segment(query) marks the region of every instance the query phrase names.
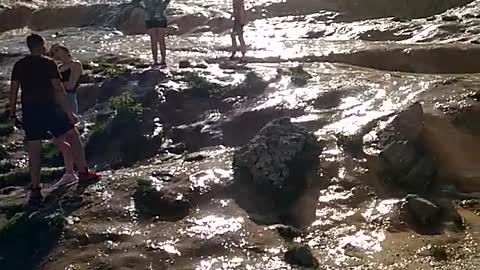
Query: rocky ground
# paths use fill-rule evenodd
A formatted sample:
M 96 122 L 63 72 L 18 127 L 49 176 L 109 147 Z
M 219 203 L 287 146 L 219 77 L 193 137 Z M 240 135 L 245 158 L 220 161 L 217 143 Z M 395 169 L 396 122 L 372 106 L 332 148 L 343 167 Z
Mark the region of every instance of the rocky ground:
M 326 130 L 335 113 L 309 121 L 300 120 L 313 107 L 328 115 L 328 109 L 337 107 L 348 92 L 330 92 L 312 95 L 292 107 L 278 104 L 273 106 L 260 105 L 272 92 L 281 96 L 281 89 L 275 89 L 276 85 L 288 84 L 285 89 L 308 87 L 317 84 L 307 69 L 296 67 L 272 70 L 270 77 L 258 67 L 231 66 L 222 71 L 239 79 L 226 83 L 218 72 L 211 74 L 211 65 L 165 70 L 148 69 L 137 59 L 110 56 L 84 64 L 87 70 L 79 90 L 81 109 L 86 126 L 83 132 L 90 164 L 102 172 L 103 181 L 90 186 L 79 186 L 64 190 L 49 190 L 49 183 L 61 176 L 61 160 L 53 146 L 45 145 L 44 163 L 49 169 L 44 172 L 47 199 L 44 206 L 34 209 L 25 205 L 28 176 L 25 172 L 25 157 L 20 138 L 20 131 L 12 128 L 4 117 L 0 209 L 1 217 L 0 250 L 2 269 L 184 269 L 288 269 L 295 265 L 333 269 L 342 266 L 379 269 L 429 269 L 471 269 L 477 265 L 479 187 L 476 176 L 477 130 L 475 120 L 478 105 L 475 92 L 458 95 L 453 105 L 433 106 L 428 99 L 397 112 L 388 113 L 363 125 L 354 132 L 319 134 L 318 130 Z M 437 91 L 466 82 L 460 79 L 440 82 L 433 88 Z

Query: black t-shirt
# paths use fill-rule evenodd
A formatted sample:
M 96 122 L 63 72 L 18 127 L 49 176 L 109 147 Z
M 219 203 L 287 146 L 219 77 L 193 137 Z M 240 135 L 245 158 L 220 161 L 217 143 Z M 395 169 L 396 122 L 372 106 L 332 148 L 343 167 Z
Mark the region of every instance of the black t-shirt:
M 52 105 L 56 104 L 54 93 L 54 88 L 51 82 L 52 79 L 60 79 L 61 77 L 57 66 L 53 60 L 44 56 L 37 56 L 29 55 L 18 61 L 14 66 L 11 79 L 20 83 L 21 90 L 22 106 Z

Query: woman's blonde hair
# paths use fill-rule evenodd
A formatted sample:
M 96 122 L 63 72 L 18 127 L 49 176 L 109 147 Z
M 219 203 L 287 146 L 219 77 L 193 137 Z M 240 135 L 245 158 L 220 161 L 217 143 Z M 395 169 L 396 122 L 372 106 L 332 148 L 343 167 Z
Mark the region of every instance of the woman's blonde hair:
M 69 49 L 65 46 L 59 43 L 55 43 L 57 44 L 53 44 L 51 47 L 51 49 L 55 49 L 53 48 L 57 49 L 57 48 L 62 50 L 67 53 L 68 56 L 71 57 L 72 57 L 72 56 Z

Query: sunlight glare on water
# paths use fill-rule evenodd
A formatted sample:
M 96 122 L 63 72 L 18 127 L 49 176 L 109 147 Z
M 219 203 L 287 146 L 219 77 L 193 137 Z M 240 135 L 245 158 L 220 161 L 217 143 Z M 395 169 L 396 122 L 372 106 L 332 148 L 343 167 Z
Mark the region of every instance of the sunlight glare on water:
M 218 235 L 223 235 L 230 232 L 234 232 L 239 231 L 242 227 L 245 220 L 241 217 L 236 217 L 228 218 L 214 215 L 210 215 L 203 218 L 199 219 L 192 220 L 194 225 L 186 230 L 186 234 L 193 236 L 198 236 L 203 239 L 209 239 L 214 237 Z

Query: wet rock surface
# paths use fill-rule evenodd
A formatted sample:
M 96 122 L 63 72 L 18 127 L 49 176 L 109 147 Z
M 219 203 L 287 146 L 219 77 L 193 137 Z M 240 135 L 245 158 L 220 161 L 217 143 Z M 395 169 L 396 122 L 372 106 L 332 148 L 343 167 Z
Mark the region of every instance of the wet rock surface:
M 313 268 L 318 268 L 319 264 L 317 259 L 313 256 L 311 251 L 309 247 L 305 246 L 295 246 L 288 250 L 285 254 L 285 261 L 289 263 L 290 264 L 304 267 Z
M 426 155 L 422 145 L 422 135 L 424 123 L 422 106 L 417 103 L 387 120 L 385 128 L 378 132 L 375 139 L 369 144 L 374 144 L 375 150 L 370 149 L 370 151 L 378 151 L 379 155 L 385 162 L 385 166 L 384 177 L 396 184 L 419 191 L 425 191 L 431 183 L 432 179 L 436 172 L 435 166 L 431 158 Z
M 282 118 L 268 123 L 252 140 L 236 152 L 233 163 L 235 174 L 234 192 L 241 190 L 254 190 L 254 195 L 247 201 L 242 201 L 245 193 L 240 193 L 237 200 L 240 206 L 245 206 L 246 211 L 260 214 L 277 216 L 280 220 L 288 217 L 291 206 L 302 194 L 307 189 L 312 187 L 318 179 L 317 171 L 319 164 L 319 156 L 322 150 L 322 146 L 313 135 L 306 130 L 291 123 L 289 118 Z

